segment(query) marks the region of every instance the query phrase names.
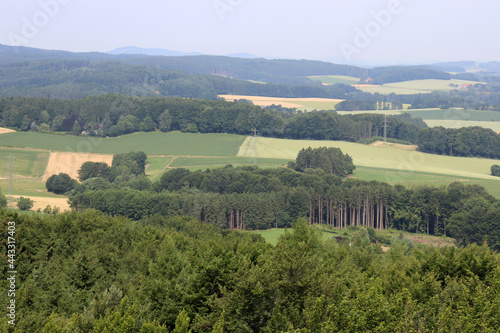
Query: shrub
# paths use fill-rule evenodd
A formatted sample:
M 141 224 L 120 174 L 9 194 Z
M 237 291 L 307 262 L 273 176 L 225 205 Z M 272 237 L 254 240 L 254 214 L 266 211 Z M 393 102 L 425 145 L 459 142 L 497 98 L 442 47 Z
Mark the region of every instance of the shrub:
M 48 191 L 57 194 L 63 194 L 72 190 L 76 187 L 77 181 L 73 179 L 67 174 L 63 173 L 59 173 L 59 175 L 51 175 L 46 182 L 46 187 Z
M 17 203 L 18 208 L 23 211 L 25 211 L 30 210 L 33 206 L 34 202 L 30 199 L 28 198 L 20 197 L 20 198 Z

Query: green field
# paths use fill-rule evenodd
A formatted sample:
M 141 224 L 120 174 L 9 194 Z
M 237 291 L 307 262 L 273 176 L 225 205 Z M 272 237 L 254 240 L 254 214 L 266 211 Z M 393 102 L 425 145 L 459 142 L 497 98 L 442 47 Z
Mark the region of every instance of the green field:
M 293 140 L 264 138 L 260 137 L 257 141 L 257 156 L 261 158 L 266 158 L 287 159 L 294 160 L 298 153 L 303 148 L 312 147 L 312 148 L 324 146 L 341 148 L 344 153 L 349 154 L 353 159 L 354 165 L 369 167 L 387 169 L 395 169 L 403 171 L 413 171 L 447 175 L 459 177 L 466 177 L 493 180 L 497 178 L 490 175 L 490 169 L 492 164 L 498 164 L 498 160 L 478 158 L 469 158 L 435 155 L 412 151 L 397 150 L 383 147 L 376 147 L 353 143 L 336 141 Z M 253 156 L 253 140 L 249 137 L 242 146 L 239 152 L 238 156 L 247 157 Z
M 489 193 L 496 197 L 500 197 L 500 179 L 484 179 L 468 177 L 460 177 L 443 174 L 430 173 L 424 172 L 417 172 L 388 169 L 372 168 L 368 167 L 358 166 L 352 176 L 360 180 L 371 181 L 381 181 L 386 182 L 392 185 L 399 184 L 404 185 L 409 187 L 421 185 L 442 186 L 447 186 L 451 183 L 457 181 L 463 182 L 466 184 L 471 183 L 478 184 L 485 187 Z
M 313 110 L 335 110 L 335 106 L 339 103 L 338 101 L 334 101 L 332 100 L 331 102 L 313 101 L 300 101 L 300 104 L 304 105 L 304 107 L 298 107 L 297 109 L 302 111 L 306 111 L 309 112 Z
M 61 196 L 51 193 L 47 191 L 45 186 L 45 182 L 37 179 L 29 178 L 23 178 L 13 177 L 13 196 L 35 196 L 40 197 L 61 198 Z M 9 180 L 7 179 L 0 180 L 0 185 L 1 193 L 5 195 L 9 195 Z
M 48 163 L 49 156 L 48 152 L 19 149 L 0 148 L 0 178 L 6 178 L 9 174 L 9 156 L 12 156 L 13 175 L 18 176 L 38 178 L 42 176 Z
M 374 86 L 360 87 L 359 89 L 365 92 L 373 93 L 388 94 L 394 93 L 399 94 L 409 94 L 428 93 L 434 91 L 448 91 L 456 89 L 461 89 L 449 84 L 460 86 L 466 84 L 477 84 L 478 82 L 473 81 L 450 79 L 452 80 L 448 80 L 427 79 L 425 80 L 415 80 L 385 84 L 378 86 Z
M 188 168 L 200 168 L 207 167 L 224 166 L 230 164 L 234 166 L 243 165 L 253 165 L 253 157 L 222 157 L 218 158 L 208 157 L 180 157 L 175 159 L 169 167 Z M 277 167 L 287 164 L 289 160 L 281 159 L 276 159 L 258 158 L 256 161 L 260 167 L 265 166 L 273 166 Z
M 500 122 L 500 112 L 496 111 L 480 111 L 476 110 L 454 109 L 414 109 L 405 111 L 414 117 L 421 118 L 425 120 L 444 120 L 467 121 L 471 121 Z
M 425 120 L 425 123 L 430 127 L 434 127 L 441 126 L 445 128 L 457 128 L 470 127 L 477 126 L 491 129 L 496 132 L 500 132 L 500 122 L 496 121 L 476 121 L 454 120 Z
M 360 79 L 355 77 L 338 75 L 320 75 L 318 76 L 308 76 L 308 78 L 315 81 L 319 81 L 325 84 L 332 85 L 338 83 L 346 84 L 347 85 L 351 85 L 360 83 Z
M 264 238 L 266 242 L 271 244 L 276 245 L 279 236 L 285 234 L 285 232 L 293 232 L 294 228 L 288 228 L 286 229 L 281 228 L 277 229 L 261 230 L 252 231 L 250 232 L 261 235 Z M 321 231 L 322 239 L 327 240 L 332 239 L 338 236 L 344 236 L 342 237 L 353 235 L 351 234 L 355 231 L 351 229 L 344 229 L 340 230 L 340 229 L 336 230 Z
M 166 133 L 138 133 L 112 138 L 79 137 L 67 135 L 46 134 L 31 132 L 4 133 L 0 137 L 0 146 L 30 148 L 73 152 L 115 154 L 136 151 L 143 151 L 149 155 L 179 155 L 202 156 L 234 156 L 238 151 L 239 147 L 245 139 L 244 136 L 225 134 L 210 134 L 170 132 Z

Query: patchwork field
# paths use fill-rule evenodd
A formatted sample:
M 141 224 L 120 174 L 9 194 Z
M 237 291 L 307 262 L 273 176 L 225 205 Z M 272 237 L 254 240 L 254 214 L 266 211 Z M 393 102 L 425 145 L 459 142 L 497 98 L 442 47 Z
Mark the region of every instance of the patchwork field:
M 8 133 L 2 135 L 1 144 L 29 146 L 36 148 L 0 148 L 0 188 L 4 194 L 9 194 L 9 163 L 8 156 L 13 155 L 13 195 L 34 197 L 38 203 L 36 207 L 44 208 L 49 203 L 52 207 L 56 203 L 61 210 L 66 209 L 65 198 L 45 191 L 45 181 L 50 175 L 65 172 L 77 179 L 77 171 L 84 161 L 104 162 L 111 164 L 113 152 L 127 152 L 133 150 L 143 150 L 149 155 L 146 174 L 154 182 L 165 172 L 172 168 L 185 168 L 194 170 L 231 165 L 254 165 L 254 137 L 218 134 L 144 133 L 112 139 L 100 140 L 94 149 L 109 154 L 82 153 L 40 150 L 62 145 L 71 149 L 79 146 L 79 140 L 87 140 L 87 138 L 31 133 Z M 425 184 L 440 186 L 456 181 L 475 183 L 482 185 L 494 196 L 500 197 L 500 178 L 490 176 L 490 167 L 494 164 L 499 164 L 498 160 L 451 157 L 426 154 L 415 151 L 416 147 L 389 143 L 386 147 L 380 142 L 367 145 L 346 142 L 272 139 L 259 137 L 257 141 L 257 163 L 259 167 L 268 168 L 280 167 L 295 159 L 301 148 L 326 146 L 337 147 L 352 156 L 357 168 L 352 177 L 367 181 L 374 180 L 410 186 Z
M 321 110 L 334 110 L 336 104 L 337 104 L 343 100 L 338 99 L 316 98 L 290 98 L 268 97 L 257 96 L 239 95 L 220 95 L 218 96 L 230 101 L 244 99 L 252 101 L 255 105 L 264 106 L 269 106 L 274 104 L 289 108 L 296 108 L 302 110 L 310 111 L 314 109 Z

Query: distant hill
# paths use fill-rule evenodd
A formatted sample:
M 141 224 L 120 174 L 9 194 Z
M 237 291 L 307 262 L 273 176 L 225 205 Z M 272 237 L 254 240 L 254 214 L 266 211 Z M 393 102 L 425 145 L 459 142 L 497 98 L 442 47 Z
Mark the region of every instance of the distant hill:
M 181 56 L 172 55 L 114 54 L 96 52 L 80 53 L 56 50 L 48 50 L 0 45 L 0 96 L 26 96 L 72 98 L 80 98 L 84 96 L 111 93 L 142 96 L 159 95 L 214 99 L 220 94 L 250 95 L 276 97 L 313 97 L 347 99 L 372 100 L 377 99 L 370 94 L 362 92 L 348 85 L 323 86 L 320 81 L 311 80 L 307 76 L 328 75 L 341 75 L 359 78 L 361 82 L 368 80 L 376 85 L 411 80 L 460 78 L 470 80 L 476 80 L 474 73 L 460 73 L 461 77 L 435 67 L 425 66 L 397 66 L 365 68 L 319 61 L 303 60 L 254 58 L 248 54 L 234 54 L 240 57 L 199 55 Z M 177 52 L 158 49 L 143 49 L 132 47 L 111 51 L 114 52 L 139 52 L 160 53 Z M 500 70 L 500 63 L 490 63 L 483 65 L 492 72 Z M 442 68 L 456 64 L 441 64 Z
M 173 51 L 159 48 L 143 48 L 131 46 L 126 46 L 128 47 L 123 47 L 112 50 L 107 52 L 108 54 L 117 55 L 123 54 L 130 55 L 139 55 L 162 56 L 176 56 L 197 55 L 202 55 L 202 53 L 197 52 L 193 53 L 189 53 L 177 51 Z

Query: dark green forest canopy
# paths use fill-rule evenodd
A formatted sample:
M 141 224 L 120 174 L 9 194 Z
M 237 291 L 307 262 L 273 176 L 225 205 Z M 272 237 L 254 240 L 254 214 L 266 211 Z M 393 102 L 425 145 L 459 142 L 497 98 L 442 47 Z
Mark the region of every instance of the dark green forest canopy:
M 266 244 L 260 236 L 238 231 L 221 230 L 207 223 L 200 223 L 191 218 L 155 216 L 135 222 L 122 217 L 111 217 L 95 211 L 65 213 L 55 216 L 19 215 L 0 209 L 0 228 L 6 236 L 9 220 L 16 223 L 17 252 L 16 329 L 29 332 L 44 329 L 49 332 L 169 332 L 182 327 L 197 332 L 212 332 L 217 326 L 227 332 L 276 332 L 282 330 L 316 332 L 357 332 L 364 331 L 393 332 L 407 330 L 474 332 L 499 330 L 500 302 L 500 258 L 485 245 L 441 248 L 413 246 L 404 239 L 394 241 L 386 254 L 379 245 L 363 241 L 367 234 L 360 229 L 357 240 L 351 245 L 333 240 L 322 240 L 317 231 L 302 220 L 277 240 L 277 246 Z M 2 269 L 0 283 L 2 290 L 8 290 L 6 271 Z M 2 315 L 0 326 L 2 331 L 9 332 L 7 317 Z M 1 293 L 1 304 L 8 302 L 7 293 Z M 6 251 L 5 242 L 0 245 Z
M 143 98 L 109 94 L 111 95 L 94 96 L 76 100 L 66 100 L 42 98 L 28 98 L 24 97 L 0 99 L 0 113 L 2 126 L 19 129 L 23 131 L 34 130 L 42 131 L 42 126 L 56 132 L 64 131 L 72 134 L 76 121 L 85 135 L 114 136 L 141 131 L 151 131 L 157 129 L 164 132 L 175 130 L 190 132 L 194 131 L 204 133 L 222 133 L 249 134 L 253 128 L 259 128 L 259 135 L 297 139 L 338 140 L 354 141 L 380 135 L 384 124 L 384 117 L 380 115 L 351 115 L 341 116 L 329 111 L 303 113 L 293 113 L 293 110 L 265 109 L 246 103 L 192 99 L 151 97 Z M 388 137 L 406 141 L 415 142 L 419 128 L 426 125 L 408 116 L 388 117 Z

